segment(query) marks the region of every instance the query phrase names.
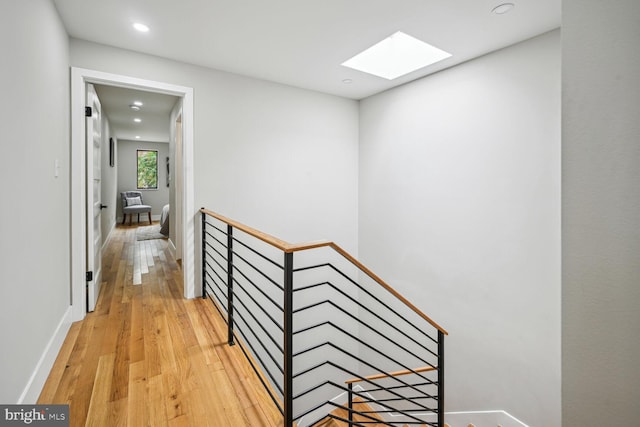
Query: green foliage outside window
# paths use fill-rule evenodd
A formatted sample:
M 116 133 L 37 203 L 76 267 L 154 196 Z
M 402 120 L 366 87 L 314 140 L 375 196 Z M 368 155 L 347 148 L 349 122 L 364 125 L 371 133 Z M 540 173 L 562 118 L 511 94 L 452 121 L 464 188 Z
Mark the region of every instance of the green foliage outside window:
M 158 177 L 158 151 L 154 150 L 137 150 L 137 189 L 157 189 Z

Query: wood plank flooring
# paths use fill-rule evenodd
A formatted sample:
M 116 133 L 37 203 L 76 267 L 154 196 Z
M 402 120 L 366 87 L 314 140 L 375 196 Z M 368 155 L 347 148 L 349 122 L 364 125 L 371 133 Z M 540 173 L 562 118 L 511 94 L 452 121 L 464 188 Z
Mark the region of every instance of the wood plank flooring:
M 282 427 L 282 418 L 238 348 L 226 346 L 226 326 L 208 300 L 183 298 L 182 272 L 170 254 L 165 240 L 136 241 L 136 227 L 117 225 L 103 255 L 103 283 L 96 310 L 72 325 L 38 401 L 43 404 L 70 404 L 70 426 L 149 426 Z

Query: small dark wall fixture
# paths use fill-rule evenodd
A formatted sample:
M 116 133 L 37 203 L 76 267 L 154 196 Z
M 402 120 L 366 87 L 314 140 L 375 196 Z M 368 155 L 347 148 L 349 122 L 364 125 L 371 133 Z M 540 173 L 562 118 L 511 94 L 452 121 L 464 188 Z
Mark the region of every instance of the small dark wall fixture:
M 115 149 L 114 142 L 113 138 L 109 138 L 109 163 L 110 167 L 114 167 L 115 165 Z
M 166 186 L 169 187 L 170 187 L 170 158 L 168 157 L 166 157 Z

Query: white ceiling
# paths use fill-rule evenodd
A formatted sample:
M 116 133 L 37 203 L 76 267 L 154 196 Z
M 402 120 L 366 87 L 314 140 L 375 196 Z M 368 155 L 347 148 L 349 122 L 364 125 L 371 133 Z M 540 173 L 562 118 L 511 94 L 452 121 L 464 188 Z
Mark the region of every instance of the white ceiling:
M 561 21 L 560 0 L 213 0 L 53 0 L 71 37 L 155 55 L 189 63 L 354 99 L 361 99 L 559 27 Z M 169 142 L 169 113 L 175 102 L 175 97 L 103 86 L 96 88 L 116 138 L 134 140 L 137 134 L 145 141 Z M 453 54 L 450 58 L 391 81 L 344 67 L 339 64 L 397 31 L 402 31 Z M 515 3 L 513 10 L 504 16 L 491 13 L 494 7 L 505 2 Z M 132 29 L 133 22 L 143 22 L 152 29 L 144 35 Z M 136 115 L 128 107 L 135 97 L 146 105 Z M 132 122 L 135 116 L 144 120 L 138 124 Z M 342 83 L 349 78 L 352 84 Z
M 53 0 L 71 37 L 160 56 L 194 64 L 355 99 L 360 99 L 559 27 L 561 22 L 561 0 L 220 0 Z M 391 81 L 346 68 L 340 64 L 349 58 L 399 30 L 429 43 L 452 54 L 451 58 Z M 491 13 L 494 7 L 507 1 L 515 3 L 515 8 L 505 16 Z M 132 27 L 134 21 L 144 22 L 152 29 L 148 34 L 137 33 Z M 352 84 L 344 84 L 343 79 L 352 79 Z
M 108 117 L 112 133 L 118 140 L 125 140 L 169 143 L 170 134 L 170 114 L 179 97 L 118 87 L 99 85 L 94 85 L 100 101 L 103 113 Z M 139 111 L 135 111 L 130 108 L 134 101 L 139 101 L 143 103 Z M 135 123 L 134 118 L 142 119 L 140 123 Z

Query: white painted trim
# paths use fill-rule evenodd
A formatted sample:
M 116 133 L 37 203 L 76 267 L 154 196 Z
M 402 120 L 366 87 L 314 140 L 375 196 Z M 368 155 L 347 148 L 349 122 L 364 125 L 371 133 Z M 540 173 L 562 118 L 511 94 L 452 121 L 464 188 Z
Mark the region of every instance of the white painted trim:
M 177 208 L 182 209 L 182 240 L 181 244 L 182 250 L 182 266 L 184 278 L 184 294 L 186 298 L 196 298 L 195 273 L 195 218 L 200 215 L 195 205 L 194 188 L 194 125 L 194 108 L 193 91 L 191 88 L 183 97 L 182 121 L 183 137 L 183 183 L 182 187 L 183 201 L 183 205 Z
M 177 201 L 183 202 L 183 194 L 178 190 L 177 185 L 182 183 L 182 173 L 183 161 L 182 157 L 184 153 L 183 146 L 184 133 L 182 124 L 183 106 L 181 102 L 175 105 L 171 113 L 171 140 L 173 148 L 172 156 L 174 160 L 174 178 L 172 179 L 174 190 L 173 199 L 171 197 L 170 204 L 178 206 Z M 182 211 L 177 208 L 170 220 L 177 229 L 183 229 Z M 176 232 L 176 240 L 171 242 L 174 244 L 174 250 L 172 253 L 175 259 L 181 259 L 182 250 L 181 240 Z M 180 142 L 180 152 L 178 152 L 178 139 Z M 180 120 L 179 133 L 178 132 L 178 119 Z
M 476 427 L 492 427 L 496 426 L 507 427 L 530 427 L 504 410 L 486 410 L 484 411 L 455 411 L 445 412 L 445 422 L 450 425 L 467 425 L 472 424 Z M 438 415 L 430 413 L 415 413 L 416 416 L 424 417 L 426 421 L 431 417 L 435 422 Z M 387 421 L 392 422 L 394 417 L 403 417 L 403 414 L 391 413 L 386 413 Z M 353 389 L 361 392 L 366 390 L 357 384 Z M 377 405 L 381 410 L 385 410 L 382 406 L 371 403 L 374 410 Z M 367 395 L 372 399 L 374 398 L 368 393 L 362 393 Z
M 445 412 L 445 422 L 450 425 L 467 425 L 472 424 L 476 427 L 492 427 L 496 426 L 507 427 L 530 427 L 504 410 L 485 410 L 483 411 L 457 411 Z M 432 418 L 435 422 L 436 416 L 431 414 L 416 414 L 427 418 Z M 402 415 L 396 414 L 391 414 L 390 417 L 397 417 Z
M 177 251 L 177 249 L 175 245 L 171 239 L 169 237 L 168 242 L 168 247 L 170 252 L 174 258 L 175 259 L 176 259 Z
M 520 420 L 516 418 L 507 412 L 505 411 L 498 411 L 500 412 L 505 416 L 516 422 L 520 424 L 524 427 L 530 427 Z
M 86 84 L 91 83 L 146 90 L 183 97 L 183 130 L 184 134 L 183 147 L 183 171 L 184 177 L 183 184 L 184 204 L 180 207 L 183 211 L 183 259 L 184 293 L 185 298 L 195 298 L 195 242 L 194 219 L 197 212 L 194 205 L 194 184 L 193 169 L 194 119 L 193 88 L 80 68 L 71 67 L 71 274 L 72 312 L 74 321 L 83 319 L 86 314 L 86 294 L 85 279 L 86 265 L 85 252 L 86 230 L 85 219 L 86 215 L 85 196 L 86 183 L 85 176 L 85 144 L 84 140 L 85 124 L 84 111 Z
M 116 222 L 113 222 L 107 234 L 107 235 L 106 239 L 104 239 L 101 250 L 104 252 L 106 248 L 106 247 L 111 239 L 112 235 L 112 233 L 116 225 Z
M 471 423 L 477 427 L 493 427 L 497 425 L 503 427 L 530 427 L 504 410 L 488 410 L 486 411 L 465 411 L 445 412 L 445 422 L 450 425 L 468 425 Z M 325 415 L 330 411 L 323 410 L 327 404 L 306 415 L 298 420 L 298 426 L 305 427 L 304 419 L 307 418 L 314 420 L 319 417 Z M 342 398 L 341 402 L 346 402 L 347 398 L 343 397 L 348 393 L 344 392 L 329 400 L 333 402 Z M 387 421 L 393 422 L 392 418 L 404 416 L 400 414 L 387 413 Z M 435 414 L 429 414 L 423 413 L 414 415 L 425 417 L 426 419 L 431 418 L 437 419 Z M 355 391 L 363 392 L 365 390 L 360 384 L 353 387 Z M 383 407 L 372 403 L 372 407 L 379 406 L 382 411 Z M 367 395 L 372 399 L 374 398 L 368 393 L 362 393 Z M 331 406 L 331 410 L 336 409 Z
M 86 292 L 85 283 L 86 261 L 85 253 L 86 233 L 86 209 L 85 202 L 86 174 L 84 137 L 85 129 L 84 110 L 86 87 L 86 82 L 81 70 L 72 67 L 71 72 L 71 192 L 71 273 L 71 300 L 74 320 L 82 320 L 86 314 Z
M 19 404 L 35 404 L 40 394 L 63 344 L 72 323 L 72 308 L 70 305 L 65 312 L 43 352 L 21 395 L 16 403 Z
M 504 410 L 488 410 L 486 411 L 467 411 L 445 412 L 445 421 L 450 425 L 467 425 L 472 424 L 477 427 L 492 427 L 496 426 L 507 427 L 530 427 Z

